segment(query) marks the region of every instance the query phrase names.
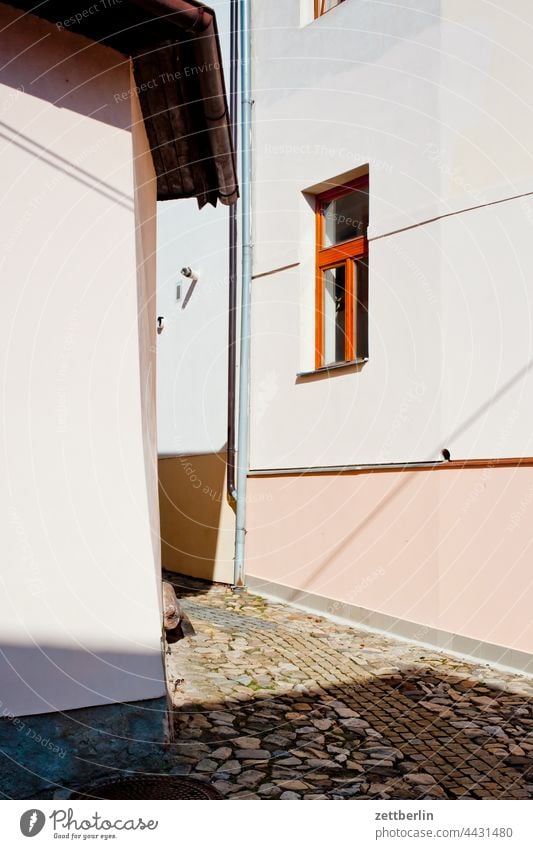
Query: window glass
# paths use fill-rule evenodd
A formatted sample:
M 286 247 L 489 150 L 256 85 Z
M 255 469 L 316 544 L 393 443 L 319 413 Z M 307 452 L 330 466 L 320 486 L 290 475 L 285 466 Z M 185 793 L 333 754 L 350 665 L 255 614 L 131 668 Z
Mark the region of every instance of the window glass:
M 355 315 L 356 329 L 355 337 L 356 341 L 356 357 L 363 359 L 368 358 L 369 353 L 368 332 L 368 258 L 355 261 L 355 281 L 356 311 Z
M 318 0 L 318 15 L 324 14 L 331 9 L 343 2 L 343 0 Z
M 325 271 L 323 276 L 324 282 L 324 326 L 323 330 L 324 346 L 324 365 L 328 365 L 345 360 L 346 329 L 345 288 L 345 265 Z
M 328 203 L 324 208 L 324 223 L 325 247 L 329 247 L 335 244 L 357 238 L 366 234 L 368 223 L 368 211 L 369 203 L 368 188 L 354 191 Z

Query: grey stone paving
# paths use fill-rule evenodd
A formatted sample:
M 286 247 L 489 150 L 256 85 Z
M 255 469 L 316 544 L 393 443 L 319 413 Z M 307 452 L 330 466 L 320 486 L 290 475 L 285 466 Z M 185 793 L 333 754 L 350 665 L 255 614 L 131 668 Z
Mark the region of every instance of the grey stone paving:
M 259 799 L 533 799 L 533 680 L 346 626 L 244 593 L 236 596 L 226 587 L 207 585 L 172 575 L 173 582 L 198 635 L 173 645 L 168 656 L 169 677 L 173 681 L 175 773 L 210 781 L 228 798 Z

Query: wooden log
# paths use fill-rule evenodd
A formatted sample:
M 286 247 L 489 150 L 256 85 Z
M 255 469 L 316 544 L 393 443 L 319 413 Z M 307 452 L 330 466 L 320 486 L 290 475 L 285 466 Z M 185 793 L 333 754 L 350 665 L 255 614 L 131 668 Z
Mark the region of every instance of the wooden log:
M 165 631 L 173 630 L 178 627 L 182 616 L 182 611 L 173 586 L 168 582 L 164 581 L 162 585 L 163 609 L 163 621 Z

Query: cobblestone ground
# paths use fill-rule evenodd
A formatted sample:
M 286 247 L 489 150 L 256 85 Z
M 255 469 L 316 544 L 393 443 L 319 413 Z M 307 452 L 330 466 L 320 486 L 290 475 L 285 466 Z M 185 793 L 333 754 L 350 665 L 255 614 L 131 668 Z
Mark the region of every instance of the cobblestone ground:
M 533 798 L 533 681 L 375 634 L 345 626 L 249 594 L 235 595 L 225 587 L 205 585 L 172 575 L 173 581 L 198 635 L 173 645 L 167 661 L 174 689 L 176 765 L 172 772 L 212 782 L 228 798 L 261 799 L 448 799 Z

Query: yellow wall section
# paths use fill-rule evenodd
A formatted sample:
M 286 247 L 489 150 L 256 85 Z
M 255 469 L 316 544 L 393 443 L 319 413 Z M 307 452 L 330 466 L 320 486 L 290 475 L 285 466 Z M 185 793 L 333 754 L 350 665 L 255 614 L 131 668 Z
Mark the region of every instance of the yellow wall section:
M 163 566 L 167 569 L 200 578 L 228 583 L 233 581 L 234 533 L 235 515 L 226 497 L 226 458 L 224 453 L 208 454 L 159 459 L 159 478 L 162 554 Z

